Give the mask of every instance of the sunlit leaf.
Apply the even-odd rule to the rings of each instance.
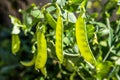
[[[74,22],[76,22],[76,18],[74,14],[75,13],[68,12],[66,11],[63,15],[66,20],[68,20],[68,22],[76,23]]]
[[[111,69],[113,65],[112,62],[108,61],[104,62],[97,63],[96,68],[97,72],[97,76],[101,78],[102,79],[106,77],[108,77],[106,76],[110,73],[109,72]]]
[[[41,10],[36,9],[31,11],[31,15],[35,17],[36,18],[41,18],[41,14],[43,16],[41,12],[39,11]]]
[[[72,4],[79,4],[84,0],[69,0],[69,3]]]
[[[91,24],[87,24],[89,25],[86,25],[87,35],[88,39],[92,38],[95,31],[95,27]]]
[[[56,0],[56,3],[62,6],[64,6],[66,1],[67,0]]]
[[[119,6],[117,11],[116,14],[119,15],[120,15],[120,6]]]

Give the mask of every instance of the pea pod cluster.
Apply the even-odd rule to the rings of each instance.
[[[38,22],[36,34],[37,48],[37,54],[35,50],[34,56],[32,60],[27,62],[25,61],[20,61],[21,64],[25,66],[31,66],[35,64],[35,69],[37,70],[41,70],[41,72],[45,75],[43,76],[47,76],[47,72],[45,66],[47,59],[47,45],[44,33],[43,29],[39,29],[43,27],[39,27],[39,23]]]

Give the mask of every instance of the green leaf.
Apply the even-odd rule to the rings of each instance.
[[[108,30],[109,28],[109,32],[108,43],[108,44],[110,48],[113,40],[113,31],[110,24],[109,17],[106,18],[106,19]],[[107,13],[106,11],[106,15],[110,15]]]
[[[57,9],[53,6],[49,6],[46,10],[46,11],[51,12],[56,10]]]
[[[63,62],[63,66],[65,66],[65,69],[69,71],[69,72],[73,72],[74,70],[74,68],[70,62],[70,60],[66,58],[65,59]]]
[[[108,11],[115,7],[116,4],[117,6],[117,2],[114,0],[109,0],[111,1],[107,1],[106,5],[105,3],[105,9],[104,7],[105,11]]]
[[[20,32],[20,27],[22,27],[21,21],[17,18],[10,15],[9,16],[13,25],[12,35],[13,34],[19,34]]]
[[[109,36],[108,43],[110,47],[111,47],[113,39],[113,32],[112,28],[108,29],[111,30],[109,32]]]
[[[34,17],[37,18],[41,18],[41,15],[43,18],[43,16],[40,10],[36,9],[34,10],[32,10],[30,14]]]
[[[21,21],[17,18],[11,15],[9,15],[10,19],[11,19],[11,23],[15,26],[20,27],[21,25]]]
[[[12,32],[12,34],[19,34],[20,32],[20,28],[16,26],[14,26]]]
[[[87,35],[88,39],[92,38],[95,31],[95,27],[91,24],[87,24],[89,25],[86,25]]]
[[[105,36],[109,34],[109,30],[110,29],[107,28],[103,29],[98,32],[101,36]]]
[[[64,18],[69,22],[75,23],[76,22],[76,18],[74,14],[75,13],[65,11],[65,13],[63,15]]]
[[[85,0],[69,0],[69,3],[74,4],[79,4],[83,1]]]
[[[43,18],[44,17],[40,10],[39,11],[39,7],[38,7],[34,4],[33,3],[30,9],[29,7],[29,12],[30,10],[29,14],[36,18]]]
[[[110,71],[113,65],[112,62],[108,61],[104,62],[101,62],[97,63],[96,68],[97,73],[97,77],[104,78],[106,78]]]
[[[103,23],[101,22],[97,22],[95,21],[90,23],[93,24],[97,25],[102,28],[106,28],[106,25]]]
[[[66,0],[56,0],[56,3],[60,5],[61,7],[64,6],[65,6]]]
[[[64,6],[64,9],[70,12],[74,12],[78,9],[79,5],[72,4],[68,4]]]
[[[70,42],[69,38],[65,37],[63,39],[63,43],[67,45],[71,44],[70,43]]]

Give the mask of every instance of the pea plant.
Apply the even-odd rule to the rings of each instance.
[[[119,18],[120,12],[120,1],[118,0],[107,0],[105,4],[104,2],[104,7],[101,0],[97,0],[93,1],[89,0],[54,0],[50,3],[48,3],[40,7],[33,4],[27,9],[26,10],[22,10],[20,9],[19,11],[22,15],[22,20],[19,19],[11,15],[10,14],[11,21],[13,25],[12,36],[12,53],[17,56],[18,55],[23,55],[24,53],[22,46],[24,46],[25,45],[23,41],[25,37],[29,38],[28,43],[29,41],[29,45],[26,44],[26,46],[30,48],[29,52],[33,58],[30,60],[28,57],[24,56],[24,59],[20,60],[20,63],[24,66],[29,67],[34,67],[43,77],[39,79],[42,80],[46,79],[50,80],[54,80],[58,79],[67,80],[108,80],[110,79],[115,80],[119,80],[120,78],[120,23],[120,16]],[[90,13],[91,8],[97,9],[98,8],[100,9],[100,13],[96,12]],[[50,65],[51,63],[53,70],[57,70],[55,71],[50,71],[51,66]],[[117,16],[114,21],[112,17],[111,16]],[[56,65],[58,66],[53,66]]]

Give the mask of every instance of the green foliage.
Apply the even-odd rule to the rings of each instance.
[[[23,20],[21,21],[18,19],[12,16],[10,16],[12,22],[14,27],[13,28],[12,35],[17,35],[17,37],[13,36],[12,41],[12,52],[17,54],[18,56],[19,51],[19,46],[21,51],[22,51],[23,47],[20,47],[20,44],[21,36],[26,36],[30,39],[26,41],[30,43],[30,46],[24,45],[30,48],[31,52],[27,51],[32,54],[33,52],[34,56],[31,62],[21,62],[24,66],[28,66],[35,67],[39,71],[40,68],[41,72],[35,72],[37,73],[41,73],[45,76],[44,79],[42,75],[38,76],[37,80],[39,79],[42,80],[46,79],[49,80],[55,80],[59,79],[64,80],[81,80],[99,80],[108,79],[119,80],[120,78],[119,73],[120,75],[120,27],[119,4],[119,0],[111,0],[106,2],[104,6],[103,5],[99,0],[94,1],[88,0],[90,1],[84,0],[54,0],[50,3],[46,4],[40,8],[34,4],[33,4],[26,10],[20,10],[23,16]],[[99,15],[93,15],[91,14],[96,14],[96,12],[91,13],[90,15],[89,8],[94,9],[101,8],[100,13],[97,14]],[[119,16],[117,17],[113,21],[111,16]],[[24,59],[28,61],[29,57],[24,57]],[[116,11],[117,9],[116,14],[113,15],[115,9]],[[20,39],[18,41],[18,34],[20,35]],[[21,52],[19,56],[24,54]],[[25,44],[21,43],[21,46]],[[89,4],[93,4],[93,6],[91,5]]]

